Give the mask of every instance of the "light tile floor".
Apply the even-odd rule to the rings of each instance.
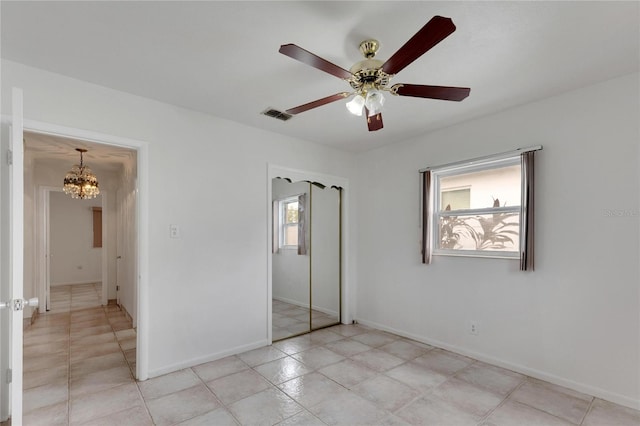
[[[135,336],[131,329],[121,329],[120,317],[109,308],[86,308],[42,317],[25,339],[25,383],[29,382],[25,395],[25,425],[237,425],[432,425],[531,426],[550,425],[619,426],[640,424],[640,412],[394,335],[357,325],[339,325],[278,342],[273,345],[192,367],[142,382],[135,382],[128,370],[131,353],[125,342]]]
[[[273,299],[272,304],[272,336],[274,341],[280,340],[286,338],[310,331],[309,308],[302,307],[279,300]],[[336,315],[332,315],[316,310],[311,310],[312,319],[311,322],[313,330],[333,324],[339,323],[339,319]]]

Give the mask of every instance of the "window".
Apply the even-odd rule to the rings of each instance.
[[[432,240],[433,254],[463,255],[497,257],[519,257],[520,244],[521,180],[521,160],[519,156],[506,159],[479,161],[451,167],[432,170],[433,188],[433,226]]]
[[[92,212],[93,234],[93,248],[102,248],[102,207],[92,207]]]
[[[433,254],[441,254],[492,257],[518,258],[521,272],[534,270],[534,232],[535,152],[541,150],[542,145],[436,167],[429,167],[421,170],[421,251],[423,264],[431,264]]]
[[[298,243],[299,205],[298,197],[296,196],[280,201],[280,248],[298,248]]]

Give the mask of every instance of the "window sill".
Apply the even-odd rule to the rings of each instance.
[[[459,250],[451,251],[438,250],[433,252],[433,256],[461,257],[484,258],[499,259],[516,260],[520,259],[519,253],[509,252],[502,253],[500,252],[495,252],[471,251],[466,250],[464,251]]]

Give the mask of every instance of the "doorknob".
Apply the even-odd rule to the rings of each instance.
[[[39,304],[39,299],[36,297],[28,299],[13,299],[6,302],[0,302],[0,308],[9,308],[15,311],[22,311],[25,306],[37,307]]]

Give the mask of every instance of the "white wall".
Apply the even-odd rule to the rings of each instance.
[[[148,255],[149,309],[149,372],[151,376],[262,345],[267,343],[267,253],[270,246],[267,240],[267,210],[270,203],[267,197],[267,163],[349,178],[352,168],[352,155],[311,143],[271,133],[192,111],[112,90],[7,61],[2,61],[2,90],[15,86],[24,88],[25,118],[149,142],[149,250]],[[169,224],[180,225],[181,239],[169,239]],[[7,108],[9,100],[3,97],[3,108]],[[230,209],[228,205],[239,205],[241,209]]]
[[[95,199],[87,200],[73,199],[68,195],[61,192],[51,192],[50,197],[50,245],[51,285],[57,285],[101,282],[102,248],[93,248],[93,216],[92,207],[101,207],[102,196],[98,195]]]
[[[366,324],[374,325],[631,406],[640,408],[639,247],[639,74],[634,74],[434,132],[404,143],[367,152],[357,156],[358,268],[357,319]],[[516,260],[436,257],[431,265],[421,265],[419,250],[419,169],[538,144],[545,146],[536,156],[536,271],[520,273]],[[479,321],[479,335],[470,335],[465,329],[469,320]],[[610,212],[623,212],[622,217],[612,217]]]

